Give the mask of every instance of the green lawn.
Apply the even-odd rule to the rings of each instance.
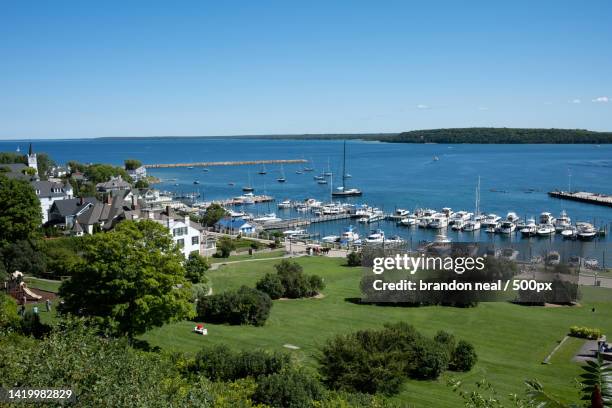
[[[248,252],[243,254],[235,255],[231,256],[228,258],[217,258],[213,257],[209,258],[212,263],[222,263],[236,261],[241,261],[249,259],[265,259],[270,258],[281,257],[285,254],[285,250],[273,250],[275,251],[255,253],[253,255],[249,255]]]
[[[320,345],[333,335],[368,328],[379,328],[386,322],[407,321],[426,334],[432,335],[441,328],[473,343],[479,356],[479,362],[470,373],[459,375],[468,385],[486,377],[496,388],[500,395],[524,392],[523,379],[536,377],[550,391],[566,400],[579,400],[574,378],[581,372],[579,366],[571,361],[572,354],[580,347],[581,341],[573,338],[561,347],[548,365],[540,364],[564,336],[571,325],[599,327],[607,333],[612,333],[612,290],[600,288],[585,288],[582,307],[528,307],[505,303],[482,303],[475,308],[430,307],[406,308],[354,304],[346,299],[359,297],[360,269],[342,266],[345,260],[320,257],[306,257],[297,259],[307,273],[316,273],[323,277],[327,285],[323,299],[275,300],[270,317],[264,327],[215,325],[207,324],[209,334],[206,338],[192,334],[193,322],[181,322],[150,331],[142,337],[152,344],[167,349],[195,353],[204,344],[224,344],[241,349],[262,348],[291,352],[305,364],[312,367],[316,365],[314,358]],[[446,384],[449,375],[457,375],[449,372],[437,381],[408,381],[398,398],[405,406],[426,407],[457,407],[462,403]],[[224,265],[218,270],[209,272],[216,293],[245,284],[253,286],[258,278],[270,271],[277,260]],[[299,350],[291,351],[282,347],[286,343],[298,346]],[[594,305],[597,312],[590,311]]]
[[[57,293],[61,284],[61,281],[56,281],[44,279],[40,279],[35,277],[25,277],[24,280],[28,286],[28,287],[47,291]]]

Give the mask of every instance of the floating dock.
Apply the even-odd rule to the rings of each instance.
[[[569,200],[582,202],[587,203],[612,207],[612,196],[610,195],[588,192],[571,192],[557,191],[553,191],[548,193],[549,196],[556,198]]]
[[[311,224],[352,218],[351,214],[346,213],[342,214],[325,215],[309,218],[302,218],[290,219],[279,221],[262,223],[261,226],[264,230],[280,230],[292,228],[299,227],[307,226]]]
[[[167,168],[190,167],[201,167],[224,166],[254,165],[271,164],[294,164],[307,163],[308,161],[304,159],[287,159],[285,160],[266,160],[244,161],[233,161],[211,162],[178,163],[162,164],[144,164],[144,168]]]

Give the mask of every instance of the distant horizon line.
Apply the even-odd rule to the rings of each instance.
[[[47,141],[84,140],[134,139],[187,139],[210,138],[278,138],[311,137],[315,138],[322,137],[346,137],[356,139],[366,136],[392,136],[410,132],[453,129],[522,129],[561,130],[578,130],[596,133],[610,133],[611,131],[598,131],[581,128],[530,127],[516,127],[473,126],[469,127],[452,127],[419,129],[415,129],[397,132],[359,132],[345,133],[339,132],[331,133],[273,133],[251,134],[217,135],[157,135],[135,136],[104,136],[82,137],[61,137],[39,138],[26,138],[0,139],[0,142]]]

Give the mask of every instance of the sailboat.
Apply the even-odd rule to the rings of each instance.
[[[307,166],[303,167],[303,172],[310,172],[314,171],[314,167],[313,169],[312,165]],[[311,161],[308,163],[313,163],[312,158]]]
[[[281,163],[280,172],[281,174],[279,178],[277,178],[277,180],[279,183],[283,183],[287,181],[286,180],[284,173],[283,166]]]
[[[332,176],[332,174],[330,166],[330,160],[328,157],[328,167],[327,171],[323,173],[323,176],[328,177]]]
[[[19,145],[18,144],[16,151],[18,153],[20,153],[21,150]]]
[[[261,175],[266,175],[267,173],[265,166],[265,164],[262,164],[262,167],[261,170],[257,173]]]
[[[362,195],[362,191],[356,188],[346,188],[346,181],[347,177],[346,168],[346,140],[344,140],[343,147],[343,157],[342,180],[342,186],[337,188],[337,190],[332,192],[332,197],[341,197],[360,196]]]
[[[475,209],[474,218],[464,223],[463,230],[466,231],[475,231],[481,229],[480,202],[480,175],[478,178],[478,182],[476,190],[475,199]]]
[[[251,178],[250,171],[248,174],[248,183],[246,187],[245,185],[242,189],[243,192],[253,192],[254,190],[253,186],[252,188]]]

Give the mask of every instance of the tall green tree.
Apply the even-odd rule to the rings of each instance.
[[[219,204],[214,203],[207,207],[203,216],[202,221],[203,225],[208,226],[213,226],[222,218],[227,214],[227,211]]]
[[[65,301],[63,310],[72,314],[89,316],[102,327],[108,329],[114,334],[132,336],[142,333],[151,328],[189,317],[193,314],[189,301],[191,296],[188,282],[185,278],[182,262],[183,258],[173,241],[167,229],[154,221],[144,220],[138,222],[126,221],[118,225],[114,231],[86,237],[84,242],[82,255],[83,261],[74,267],[71,279],[64,282],[60,288],[60,295]]]
[[[34,236],[42,222],[42,215],[40,203],[31,185],[25,181],[21,180],[10,179],[0,174],[0,247],[12,242],[31,239]]]

